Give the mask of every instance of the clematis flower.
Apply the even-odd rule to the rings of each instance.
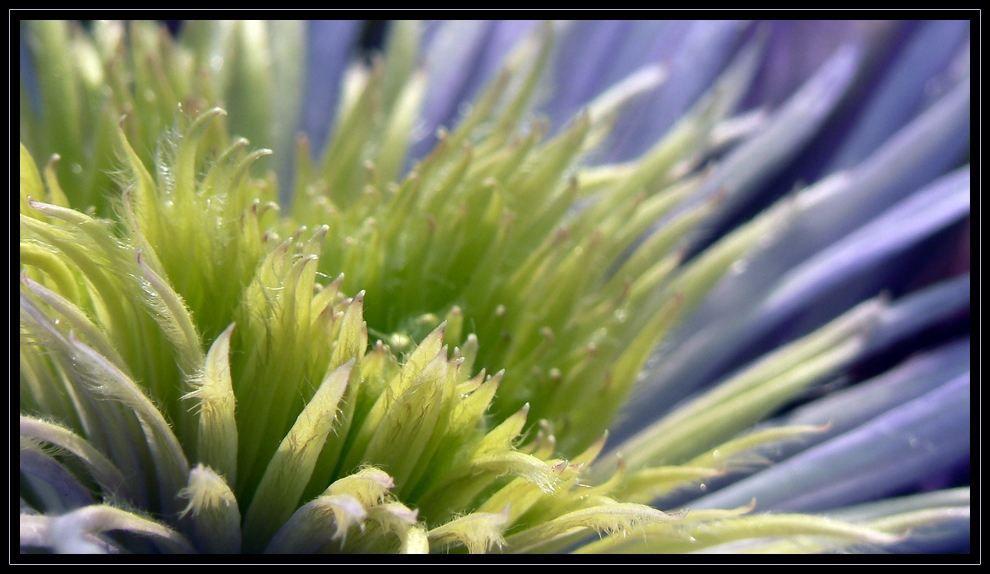
[[[23,22],[20,121],[20,545],[22,552],[137,553],[713,552],[966,551],[969,538],[970,377],[969,328],[969,22],[391,22],[381,51],[355,52],[364,24],[356,22],[187,22],[174,37],[157,24]]]

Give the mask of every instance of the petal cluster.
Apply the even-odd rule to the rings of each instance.
[[[968,274],[908,295],[880,293],[896,261],[953,230],[969,213],[969,167],[957,167],[969,122],[967,26],[927,22],[915,32],[956,39],[935,55],[908,46],[849,133],[825,155],[816,139],[857,92],[875,44],[849,41],[815,61],[799,83],[771,76],[779,34],[740,23],[393,23],[383,53],[348,64],[355,23],[309,25],[286,22],[190,22],[177,39],[153,24],[29,22],[21,29],[33,61],[22,78],[20,172],[20,391],[21,549],[61,552],[345,553],[808,551],[903,549],[968,534],[968,488],[833,510],[893,494],[969,457],[969,344],[950,343],[824,399],[806,401],[839,376],[952,318],[969,305]],[[954,63],[930,105],[885,103],[916,77],[904,71],[921,59],[929,76]],[[822,180],[752,215],[786,168]],[[888,28],[864,26],[870,40],[879,45]],[[619,41],[627,35],[649,46],[640,53]],[[608,63],[602,46],[624,45]],[[765,107],[743,112],[755,97]]]

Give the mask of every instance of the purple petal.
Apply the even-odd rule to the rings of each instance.
[[[930,328],[948,318],[960,315],[970,307],[970,274],[968,273],[946,280],[904,297],[883,311],[877,329],[868,343],[868,353],[884,349],[903,339]]]
[[[301,128],[307,135],[316,158],[327,141],[331,126],[335,118],[340,89],[340,80],[348,64],[361,27],[362,22],[351,20],[334,20],[332,21],[313,21],[309,22],[308,57],[309,62],[304,103],[304,108],[301,115]]]
[[[682,209],[709,198],[719,191],[742,195],[766,182],[768,176],[791,155],[793,150],[813,134],[840,97],[856,70],[858,55],[854,47],[846,46],[835,54],[776,115],[766,130],[733,152],[685,203]],[[751,340],[741,335],[748,326],[745,319],[745,310],[755,308],[755,302],[749,302],[749,307],[736,307],[730,313],[716,295],[729,290],[728,300],[739,301],[738,292],[731,289],[732,282],[728,277],[718,285],[707,303],[700,307],[682,334],[695,331],[694,336],[683,344],[667,345],[662,373],[644,388],[649,399],[634,402],[632,421],[641,417],[635,415],[649,409],[669,407],[699,385],[699,381],[708,380],[733,356],[727,352]],[[667,388],[671,381],[677,381],[678,392],[657,403],[657,393],[646,390]],[[705,320],[714,327],[698,332],[698,324]],[[767,286],[761,285],[762,291],[750,293],[754,298],[765,293]],[[695,377],[684,376],[684,369],[695,369]],[[756,282],[765,283],[767,275],[757,275]],[[711,312],[711,308],[717,308],[716,314]],[[716,347],[721,353],[712,353]]]
[[[936,105],[899,132],[865,162],[852,171],[821,180],[809,194],[817,200],[802,208],[794,223],[747,264],[744,272],[726,277],[694,316],[693,323],[708,322],[731,309],[746,308],[752,304],[752,299],[765,293],[771,283],[787,269],[851,232],[943,172],[960,158],[965,148],[969,130],[969,91],[968,82],[945,97]]]
[[[445,22],[444,20],[422,20],[420,23],[420,33],[421,31],[420,42],[421,46],[429,46],[437,32]]]
[[[670,74],[656,98],[647,98],[634,110],[620,118],[613,130],[612,146],[604,159],[611,161],[621,161],[633,158],[647,150],[679,119],[694,105],[732,58],[748,25],[744,22],[728,21],[701,21],[692,23],[678,44],[677,51],[668,62]],[[666,51],[666,46],[661,45],[656,50],[661,53]],[[680,33],[675,27],[671,32]]]
[[[830,428],[825,432],[809,436],[806,444],[816,444],[831,436],[835,436],[931,391],[970,370],[970,342],[968,338],[913,358],[875,378],[804,405],[777,423],[783,425],[817,425],[830,424]]]
[[[30,99],[31,108],[37,115],[40,111],[41,107],[41,102],[40,89],[38,85],[38,79],[32,62],[30,56],[26,39],[27,35],[22,23],[19,38],[19,59],[21,78],[21,82],[25,85],[26,91]]]
[[[435,21],[422,23],[421,34],[425,62],[430,75],[429,84],[421,121],[417,128],[409,159],[413,160],[425,156],[436,143],[435,131],[439,126],[455,127],[466,105],[476,96],[502,65],[505,58],[526,35],[538,24],[534,21]]]
[[[38,497],[43,500],[46,512],[58,513],[93,504],[93,499],[88,490],[61,464],[50,456],[38,450],[21,448],[20,453],[20,459],[19,468]]]
[[[685,392],[705,385],[730,369],[752,359],[753,355],[740,355],[742,345],[754,339],[748,335],[753,313],[777,281],[790,269],[862,225],[915,189],[912,185],[945,169],[951,161],[956,161],[965,145],[969,127],[969,89],[968,80],[896,135],[867,161],[856,169],[824,180],[805,193],[794,222],[734,272],[723,278],[692,316],[668,341],[661,370],[649,385],[659,388],[675,386],[686,390],[675,396],[683,397]],[[670,403],[661,401],[657,408]]]
[[[474,69],[481,61],[495,28],[494,21],[443,21],[432,35],[424,50],[424,59],[430,76],[423,111],[422,139],[414,144],[410,156],[415,159],[424,156],[436,143],[435,132],[440,125],[451,127],[458,115],[458,109],[468,96],[465,92],[470,86]]]
[[[970,25],[969,21],[935,21],[922,23],[893,63],[880,80],[866,105],[860,110],[851,130],[835,153],[824,173],[851,167],[869,155],[902,126],[912,119],[930,96],[934,80],[948,69],[960,46],[964,45],[969,35]]]
[[[766,510],[815,511],[876,499],[914,485],[940,469],[948,468],[969,457],[970,414],[970,378],[968,372],[941,387],[884,414],[855,429],[804,452],[773,467],[692,503],[692,508],[729,508],[746,503],[755,497],[758,508]]]
[[[619,42],[607,50],[609,56],[608,65],[601,69],[601,74],[590,96],[595,97],[627,76],[646,66],[671,61],[693,25],[690,21],[671,21],[641,20],[632,22]]]
[[[968,215],[970,207],[970,180],[968,166],[942,178],[898,204],[873,221],[809,259],[785,275],[756,312],[758,319],[751,327],[755,332],[765,332],[776,327],[800,309],[814,307],[813,313],[797,324],[792,321],[790,329],[797,332],[807,332],[857,301],[847,301],[851,292],[875,291],[889,282],[877,272],[880,265]],[[823,300],[838,284],[842,286],[837,308]],[[866,288],[851,289],[850,283],[862,283]]]
[[[592,52],[585,57],[576,57],[587,45],[584,38],[602,27],[594,23],[574,23],[564,32],[554,71],[553,92],[550,100],[543,108],[551,119],[551,132],[557,132],[567,124],[569,120],[592,100],[627,78],[648,68],[663,69],[665,75],[693,24],[689,21],[635,21],[625,28],[621,38],[603,52]],[[611,132],[608,142],[592,153],[589,162],[596,163],[608,158],[623,160],[631,158],[643,151],[642,143],[633,145],[633,140],[627,135],[645,123],[653,126],[658,138],[665,128],[656,123],[653,108],[657,106],[664,88],[662,82],[640,94],[623,107]],[[578,72],[595,67],[584,87],[571,90],[563,87],[574,82]],[[588,60],[598,60],[606,55],[605,61],[592,66],[588,64]]]
[[[826,513],[826,516],[858,522],[921,510],[937,510],[944,514],[944,518],[930,525],[912,529],[907,539],[894,545],[884,546],[882,551],[892,553],[968,553],[970,544],[970,518],[969,513],[971,502],[969,486],[934,492],[928,492],[863,504]]]
[[[516,45],[521,40],[534,29],[538,22],[534,20],[503,20],[495,22],[491,35],[465,89],[468,98],[473,99],[498,70],[501,66],[504,59]]]
[[[559,40],[552,72],[552,97],[543,108],[549,116],[553,127],[558,129],[568,122],[581,107],[612,84],[604,84],[599,75],[609,68],[612,51],[622,43],[632,26],[632,22],[609,20],[603,21],[585,20],[570,23]]]
[[[83,554],[121,554],[121,549],[97,536],[87,534],[68,541],[59,541],[54,538],[60,533],[54,528],[56,519],[48,516],[29,513],[25,514],[22,509],[19,522],[19,543],[21,548],[33,548],[45,550],[55,550],[62,553]]]
[[[888,35],[895,26],[893,22],[859,21],[788,21],[768,21],[770,32],[765,58],[751,90],[743,102],[743,108],[762,106],[776,107],[784,101],[809,77],[843,44],[854,42],[875,43],[880,37]]]
[[[932,106],[901,129],[880,148],[846,175],[841,172],[830,180],[835,195],[847,197],[819,210],[813,219],[796,228],[801,233],[791,232],[785,244],[790,249],[810,254],[807,249],[822,245],[822,241],[805,239],[803,234],[830,234],[836,238],[856,227],[903,196],[958,165],[968,149],[970,116],[969,81],[967,75]],[[763,208],[766,202],[787,193],[799,182],[817,179],[822,172],[822,164],[841,143],[845,128],[835,131],[846,119],[842,116],[830,121],[815,140],[790,168],[747,204],[739,205],[733,211],[723,207],[720,221],[698,247],[706,244]],[[779,252],[774,259],[785,261]]]
[[[835,52],[832,56],[773,116],[764,130],[730,153],[718,166],[715,173],[704,182],[685,205],[692,205],[715,196],[716,193],[726,193],[727,199],[720,208],[721,213],[730,213],[747,200],[750,192],[757,191],[777,174],[815,134],[841,99],[855,75],[861,60],[861,51],[855,45],[845,45]]]
[[[785,416],[757,426],[761,428],[790,425],[828,426],[824,430],[802,436],[798,439],[759,448],[754,454],[775,464],[866,423],[881,415],[942,386],[970,371],[970,340],[966,338],[912,358],[874,378],[807,403]],[[727,475],[706,481],[707,490],[712,493],[767,469],[763,465],[755,467],[742,466]],[[697,492],[685,491],[666,497],[662,501],[663,507],[674,507],[687,504],[698,496]]]
[[[862,356],[871,357],[909,338],[964,315],[970,305],[970,279],[967,273],[930,286],[895,301],[883,310],[874,332],[862,352]],[[696,388],[685,385],[668,384],[643,391],[636,400],[631,401],[625,421],[614,429],[612,436],[617,440],[621,440],[659,415],[668,411],[675,403]],[[696,354],[708,349],[728,349],[747,333],[748,324],[736,322],[723,322],[716,328],[708,329],[681,346],[670,358],[675,361],[683,354]],[[714,353],[709,352],[709,360],[719,360]]]

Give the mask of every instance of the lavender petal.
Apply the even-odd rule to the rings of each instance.
[[[950,467],[969,456],[970,408],[970,378],[968,372],[948,383],[876,418],[867,423],[773,467],[692,503],[692,508],[721,508],[744,504],[756,497],[759,510],[815,511],[872,500],[912,486],[937,470]]]
[[[361,28],[361,22],[352,20],[334,20],[332,21],[313,21],[309,22],[307,55],[308,67],[303,108],[301,115],[301,128],[309,139],[314,153],[317,158],[328,138],[335,117],[343,73],[350,61],[352,50]]]
[[[970,28],[969,21],[932,21],[922,23],[907,45],[879,82],[870,99],[860,111],[851,131],[844,139],[824,173],[851,167],[878,148],[887,138],[911,120],[929,97],[934,80],[948,68],[959,47],[966,42]]]

